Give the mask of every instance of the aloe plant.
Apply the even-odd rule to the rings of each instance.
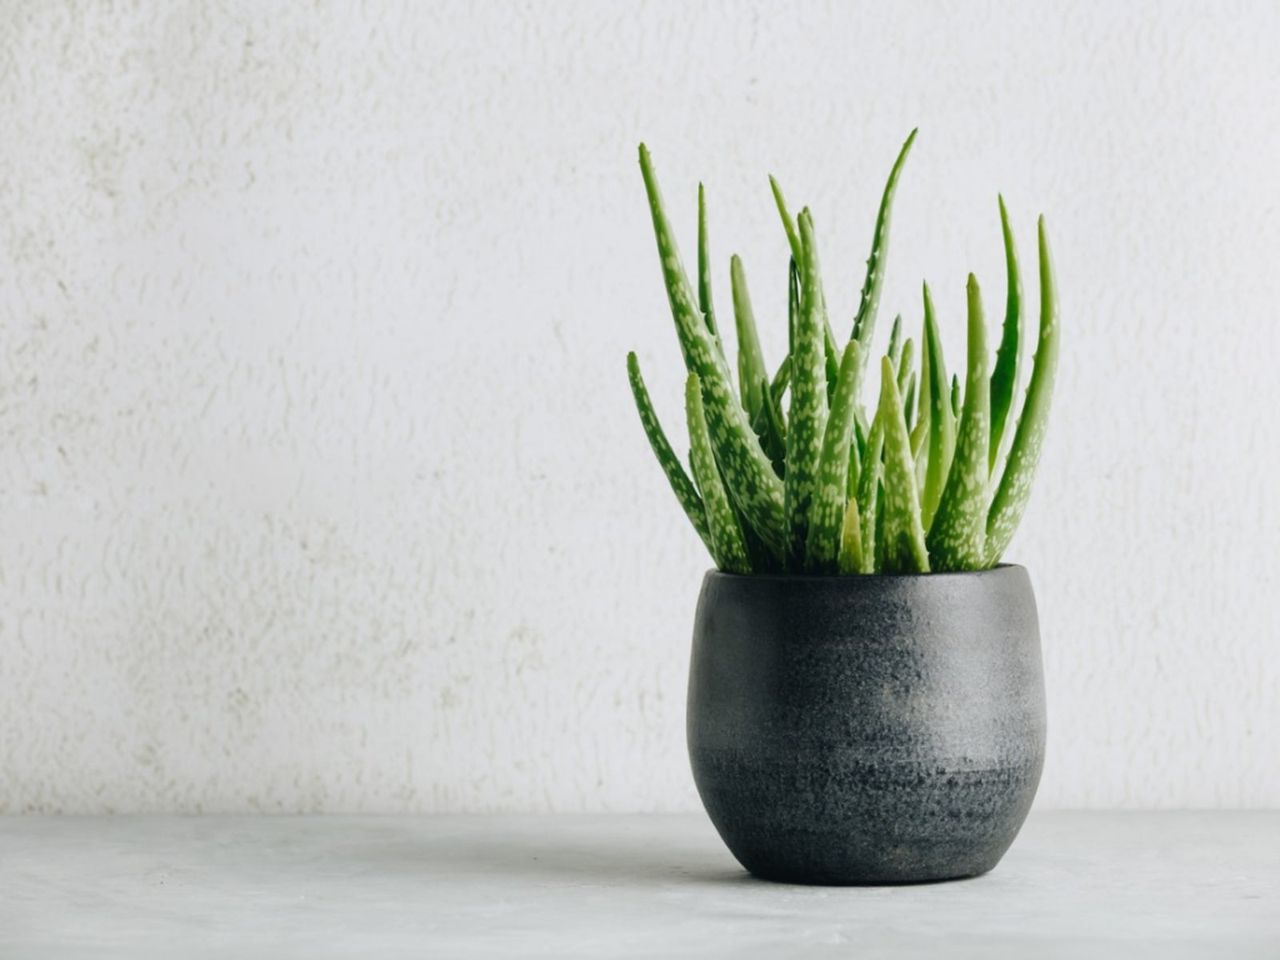
[[[1006,300],[1001,335],[992,364],[979,282],[970,274],[966,288],[967,342],[962,373],[948,373],[931,289],[925,283],[920,338],[903,337],[902,317],[896,319],[879,366],[880,385],[873,411],[862,403],[886,265],[893,200],[916,134],[913,130],[898,153],[883,191],[849,339],[841,349],[829,319],[813,216],[806,207],[793,219],[777,179],[768,178],[789,251],[787,355],[771,367],[762,349],[744,263],[732,255],[729,273],[737,356],[734,368],[715,313],[705,190],[698,188],[697,274],[694,281],[685,273],[648,150],[641,144],[640,160],[666,291],[687,373],[685,404],[690,450],[687,472],[658,421],[634,353],[628,354],[628,377],[645,433],[678,501],[719,568],[732,573],[840,574],[921,573],[985,569],[998,563],[1026,509],[1047,426],[1058,352],[1058,316],[1055,282],[1043,217],[1038,221],[1039,327],[1033,359],[1023,357],[1027,336],[1019,262],[1005,199],[997,200],[1006,267]]]

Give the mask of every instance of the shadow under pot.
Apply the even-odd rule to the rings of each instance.
[[[1042,667],[1035,601],[1027,571],[1020,566],[1004,565],[986,571],[921,575],[826,577],[742,576],[710,572],[705,576],[696,614],[688,700],[687,735],[694,777],[705,808],[726,845],[745,868],[762,879],[809,884],[898,884],[968,877],[992,870],[1012,843],[1030,808],[1042,770],[1046,725]]]

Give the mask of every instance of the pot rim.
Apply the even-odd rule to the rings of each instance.
[[[862,582],[914,581],[921,582],[930,580],[972,578],[995,574],[1001,571],[1026,571],[1021,565],[1012,563],[999,563],[992,567],[979,570],[955,571],[942,571],[926,573],[823,574],[740,574],[721,571],[713,568],[706,571],[705,579],[716,578],[731,582],[758,582],[765,581],[776,582],[833,584],[843,582],[855,583]]]

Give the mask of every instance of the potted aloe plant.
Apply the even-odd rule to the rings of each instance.
[[[846,345],[840,347],[827,306],[813,219],[807,208],[792,218],[776,180],[770,182],[790,250],[788,354],[775,369],[765,365],[742,261],[730,259],[737,376],[713,305],[705,201],[699,188],[697,286],[684,271],[646,147],[639,154],[666,288],[685,365],[690,472],[686,471],[655,416],[634,352],[628,356],[629,379],[645,433],[680,504],[716,563],[703,582],[695,619],[688,705],[688,745],[697,788],[713,823],[738,861],[760,878],[807,883],[902,883],[978,875],[992,868],[1011,844],[1030,807],[1041,774],[1045,735],[1044,693],[1035,600],[1026,570],[1000,561],[1026,506],[1046,427],[1058,350],[1057,300],[1043,218],[1038,225],[1039,323],[1032,359],[1014,237],[1002,198],[999,205],[1007,272],[1006,304],[999,344],[991,363],[981,293],[972,274],[967,283],[967,352],[963,377],[949,377],[930,288],[924,285],[920,339],[905,337],[898,317],[879,365],[869,364],[884,276],[892,199],[916,133],[912,131],[891,170],[876,220],[865,276]],[[873,405],[861,400],[874,373],[879,381]]]

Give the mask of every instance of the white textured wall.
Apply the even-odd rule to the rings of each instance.
[[[623,353],[635,346],[672,432],[680,434],[680,360],[666,312],[634,152],[647,139],[690,246],[695,181],[707,180],[722,282],[732,250],[744,255],[773,357],[783,340],[784,248],[763,177],[770,170],[815,211],[836,315],[852,306],[881,183],[900,140],[917,123],[922,133],[902,182],[884,306],[918,319],[918,281],[929,276],[956,356],[966,270],[979,271],[997,313],[1002,272],[994,193],[1004,190],[1029,257],[1035,213],[1049,215],[1063,291],[1064,354],[1054,422],[1035,497],[1010,556],[1030,566],[1040,599],[1051,706],[1051,751],[1039,801],[1046,806],[1280,805],[1280,632],[1277,628],[1280,305],[1280,7],[1194,4],[529,4],[265,4],[6,4],[0,36],[0,811],[670,809],[696,805],[683,748],[683,699],[692,604],[706,559],[651,461],[624,384]]]

